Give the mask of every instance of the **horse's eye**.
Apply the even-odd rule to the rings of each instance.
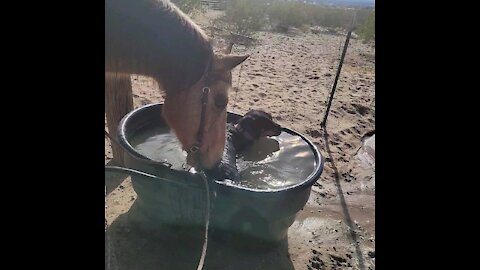
[[[225,95],[221,94],[219,94],[214,97],[215,106],[220,109],[225,109],[225,106],[226,108],[228,102],[228,98]]]

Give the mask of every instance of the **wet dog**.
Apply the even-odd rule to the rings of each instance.
[[[239,173],[236,164],[236,160],[237,154],[245,150],[257,140],[264,137],[277,136],[282,132],[281,126],[273,121],[272,117],[269,113],[259,110],[252,110],[247,113],[235,124],[228,123],[227,128],[227,133],[224,152],[222,160],[218,167],[214,169],[206,171],[207,175],[217,180],[231,179],[232,180],[238,179]]]

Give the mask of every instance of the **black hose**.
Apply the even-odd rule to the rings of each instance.
[[[160,177],[147,173],[127,168],[115,166],[105,166],[105,172],[115,172],[144,177],[149,178],[152,180],[162,180],[172,184],[186,186],[184,187],[189,187],[189,185],[185,183],[164,178]]]

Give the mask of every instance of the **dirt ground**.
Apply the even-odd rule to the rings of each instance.
[[[216,254],[207,253],[205,269],[375,269],[375,175],[374,168],[367,166],[358,160],[355,155],[362,144],[362,138],[367,132],[375,130],[375,48],[356,39],[351,39],[328,121],[326,131],[320,127],[345,37],[340,35],[305,33],[301,32],[285,34],[266,32],[255,33],[256,42],[251,46],[234,46],[232,54],[251,54],[250,58],[233,71],[233,88],[230,94],[229,111],[242,114],[251,109],[262,109],[271,113],[279,124],[304,134],[316,144],[326,161],[323,173],[317,183],[313,186],[309,201],[289,230],[288,240],[278,249],[266,254],[240,254],[225,247],[218,249]],[[107,269],[191,269],[195,267],[182,265],[192,258],[185,258],[164,246],[168,241],[157,243],[149,242],[149,236],[130,237],[129,248],[121,248],[132,233],[126,226],[117,226],[116,230],[108,234],[110,247],[106,262]],[[122,224],[122,214],[128,212],[136,197],[129,178],[106,177],[107,192],[106,215],[108,224]],[[149,78],[132,75],[132,80],[135,108],[150,103],[162,102],[163,98],[156,83]],[[182,243],[183,248],[187,246],[199,254],[202,244],[193,239],[191,243]],[[105,163],[111,160],[110,143],[105,140]],[[158,254],[169,254],[168,258],[178,262],[177,266],[165,266],[165,257]],[[226,43],[221,38],[215,37],[215,49],[223,49]],[[223,258],[224,264],[213,263],[215,256]],[[124,235],[124,240],[113,239]]]

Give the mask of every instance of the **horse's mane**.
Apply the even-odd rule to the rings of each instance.
[[[106,71],[123,72],[141,74],[154,77],[165,91],[169,92],[187,89],[200,79],[208,62],[213,58],[213,50],[209,39],[205,33],[181,11],[167,0],[106,0],[106,24],[105,39]]]

